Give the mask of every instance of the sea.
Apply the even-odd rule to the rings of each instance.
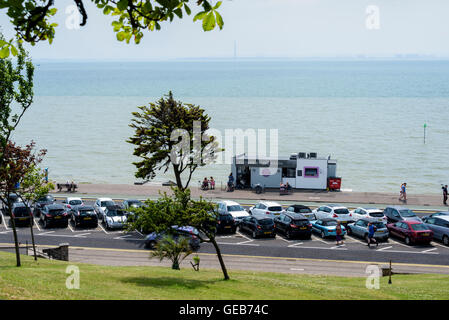
[[[132,62],[116,61],[35,61],[35,101],[12,138],[22,145],[34,139],[38,148],[45,148],[48,152],[42,166],[48,168],[50,179],[58,182],[73,181],[80,183],[111,183],[130,184],[142,180],[135,178],[133,146],[125,141],[135,133],[129,126],[133,113],[141,106],[155,102],[171,91],[176,100],[201,106],[211,118],[210,126],[223,134],[229,129],[256,130],[278,130],[278,140],[268,143],[277,143],[278,155],[284,157],[300,152],[315,152],[324,157],[330,156],[337,161],[337,175],[342,178],[342,190],[357,192],[399,192],[400,184],[407,182],[409,193],[432,194],[441,192],[441,184],[449,184],[449,61],[430,60],[270,59],[199,59]],[[213,176],[218,185],[225,183],[230,171],[230,164],[223,160],[219,163],[202,167],[195,172],[191,185],[195,186],[205,177]],[[158,184],[174,178],[170,170],[159,174],[150,183]]]

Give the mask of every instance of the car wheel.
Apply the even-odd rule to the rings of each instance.
[[[325,232],[323,231],[321,231],[321,238],[323,238],[324,240],[325,236]]]
[[[443,238],[443,244],[447,246],[449,246],[449,237],[445,235]]]
[[[412,244],[411,243],[411,241],[409,237],[406,237],[405,239],[405,243],[408,245]]]
[[[287,231],[286,236],[288,240],[289,238],[289,241],[292,237],[291,232],[289,231]]]
[[[252,232],[252,236],[255,240],[257,237],[257,235],[255,231]]]
[[[148,249],[154,249],[156,245],[156,242],[154,241],[149,241],[146,246]]]
[[[44,219],[43,222],[43,228],[46,229],[48,228],[48,223],[46,219]]]
[[[371,242],[370,241],[369,236],[368,238],[368,234],[365,234],[364,237],[367,243]]]
[[[348,226],[347,230],[347,234],[350,235],[352,234],[352,232],[350,228]]]

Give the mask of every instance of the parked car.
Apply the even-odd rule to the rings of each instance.
[[[19,203],[23,201],[22,200],[16,193],[10,193],[7,200],[10,207],[12,210],[12,208],[15,203]],[[6,208],[4,203],[2,203],[2,210],[3,214],[8,215],[9,215],[9,213]]]
[[[430,217],[446,216],[449,216],[449,212],[436,212],[438,213],[434,213],[429,216]]]
[[[98,218],[93,207],[94,206],[90,206],[83,205],[79,206],[75,206],[69,211],[70,217],[70,219],[74,227],[80,226],[84,226],[97,227],[98,225]]]
[[[220,201],[217,203],[218,207],[218,213],[221,214],[231,214],[234,218],[235,222],[238,224],[245,217],[249,216],[249,213],[238,203],[233,201],[225,200],[224,201]]]
[[[425,224],[429,229],[433,231],[433,238],[443,242],[444,245],[449,246],[449,215],[441,215],[435,216],[431,215],[433,216],[425,217],[422,219]]]
[[[346,225],[346,224],[354,222],[352,215],[346,207],[340,205],[334,204],[328,204],[330,205],[325,205],[321,206],[312,212],[316,215],[317,219],[332,219],[340,221],[341,224]]]
[[[235,233],[236,231],[237,226],[233,216],[230,214],[224,213],[226,214],[218,214],[217,225],[217,233]]]
[[[116,205],[114,201],[110,198],[99,198],[95,201],[94,208],[99,220],[103,221],[104,219],[104,212],[106,208],[107,207]]]
[[[287,213],[299,213],[303,215],[307,218],[311,217],[314,215],[311,209],[307,206],[302,205],[298,204],[296,204],[288,207],[286,210]]]
[[[45,229],[51,226],[57,226],[68,227],[69,215],[64,206],[61,204],[54,203],[56,204],[45,205],[41,210],[40,221]]]
[[[284,234],[288,240],[296,237],[302,237],[310,239],[312,234],[312,225],[305,215],[298,213],[293,213],[287,211],[274,219],[275,228],[275,232]]]
[[[154,249],[156,245],[163,237],[168,235],[168,233],[172,235],[175,241],[179,240],[181,237],[189,239],[189,244],[192,250],[197,251],[200,247],[200,241],[199,236],[198,238],[199,233],[197,229],[193,227],[187,226],[184,227],[172,226],[172,231],[170,232],[155,233],[155,232],[148,234],[145,238],[145,247],[149,249]]]
[[[387,224],[388,220],[386,216],[384,215],[383,211],[377,208],[367,208],[359,207],[351,212],[353,220],[358,221],[359,219],[363,219],[368,220],[374,222],[380,222],[386,224]]]
[[[145,204],[139,200],[133,199],[126,199],[128,200],[124,200],[123,203],[124,209],[137,208],[141,207]]]
[[[403,220],[395,223],[387,224],[387,227],[390,233],[390,236],[394,236],[404,240],[407,245],[414,243],[423,243],[428,244],[432,241],[433,237],[433,231],[428,228],[424,223],[418,221],[408,220]]]
[[[34,216],[38,217],[40,214],[42,208],[46,205],[54,204],[56,201],[52,195],[46,195],[44,196],[39,198],[35,201],[33,211]]]
[[[70,209],[73,207],[77,206],[81,206],[84,204],[81,198],[77,197],[68,197],[63,200],[63,204],[64,204],[66,208]]]
[[[273,219],[269,217],[261,216],[254,215],[249,217],[243,218],[239,226],[239,230],[242,232],[247,232],[251,234],[253,238],[257,238],[261,236],[266,236],[274,238],[276,237],[275,227]]]
[[[10,218],[14,219],[14,221],[15,225],[19,227],[24,226],[29,226],[34,224],[34,222],[32,212],[30,208],[22,202],[17,202],[13,204],[12,211],[12,217]]]
[[[106,229],[122,229],[124,226],[127,220],[127,216],[125,211],[123,207],[118,205],[113,205],[111,206],[107,206],[105,210],[104,211],[103,218],[102,220],[104,224]]]
[[[374,234],[374,238],[382,241],[386,241],[389,237],[389,232],[387,226],[382,222],[377,222],[370,219],[363,218],[358,220],[355,222],[347,225],[347,235],[354,235],[363,238],[368,242],[369,238],[368,237],[368,223],[373,223],[376,230]]]
[[[387,218],[387,220],[389,224],[401,221],[413,221],[422,222],[422,221],[412,210],[405,207],[397,206],[389,206],[384,209],[384,214]]]
[[[252,215],[256,216],[256,215],[274,218],[274,217],[279,215],[284,211],[282,207],[279,203],[275,202],[267,201],[260,201],[254,206],[250,207],[248,211],[250,215]]]
[[[322,218],[324,219],[320,219],[312,221],[311,220],[312,227],[312,231],[317,233],[320,234],[321,238],[324,238],[332,236],[332,237],[336,237],[336,231],[337,221],[336,219],[328,218]],[[346,236],[346,229],[343,225],[341,226],[342,230],[342,236]]]

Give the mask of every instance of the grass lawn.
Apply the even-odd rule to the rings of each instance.
[[[22,268],[15,267],[15,256],[10,253],[0,252],[0,299],[171,299],[175,300],[190,299],[351,299],[449,299],[449,275],[393,275],[393,285],[388,285],[388,277],[381,278],[379,290],[370,290],[365,287],[365,278],[353,278],[326,276],[295,275],[241,271],[230,271],[230,281],[223,281],[221,270],[201,270],[197,272],[187,268],[177,271],[162,267],[116,267],[76,264],[80,270],[80,289],[67,290],[66,285],[66,267],[71,263],[45,260],[34,261],[31,257],[22,256]]]

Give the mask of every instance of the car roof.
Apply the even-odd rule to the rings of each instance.
[[[87,205],[83,205],[79,206],[75,206],[74,209],[82,211],[83,210],[94,210],[93,206]]]
[[[436,218],[447,221],[449,222],[449,215],[442,215],[434,217]]]
[[[56,203],[52,203],[54,204],[49,204],[44,206],[51,210],[52,209],[65,209],[65,208],[62,204]]]
[[[72,200],[81,200],[81,201],[83,200],[79,197],[68,197],[66,198],[68,201]]]
[[[142,202],[140,200],[134,199],[127,199],[124,201],[131,202]]]
[[[259,203],[266,204],[264,205],[271,206],[282,206],[278,203],[273,201],[259,201]]]
[[[250,216],[256,219],[257,220],[264,220],[268,219],[273,220],[272,218],[266,216],[262,216],[254,215],[252,216]]]
[[[378,208],[370,207],[360,207],[357,209],[362,209],[368,211],[368,212],[373,211],[383,211]]]
[[[110,198],[99,198],[96,200],[103,201],[114,201]]]
[[[308,219],[301,213],[296,213],[289,212],[285,213],[285,215],[290,217],[294,219]]]
[[[339,204],[329,204],[325,205],[325,206],[333,208],[348,208],[344,206]]]
[[[234,201],[230,200],[221,200],[223,201],[219,201],[219,203],[224,203],[226,205],[240,205],[240,204]]]
[[[338,221],[336,219],[328,218],[324,218],[322,219],[318,219],[324,222],[334,221]]]
[[[112,210],[118,210],[123,209],[121,210],[125,209],[120,205],[116,204],[114,205],[105,207],[107,208],[105,209]]]
[[[402,206],[393,205],[395,206],[388,206],[385,208],[391,208],[399,210],[410,209]]]
[[[25,203],[21,202],[15,202],[13,205],[13,209],[19,207],[27,207]]]
[[[293,204],[295,205],[290,205],[290,207],[299,208],[304,208],[311,209],[309,207],[304,205],[298,204]]]

